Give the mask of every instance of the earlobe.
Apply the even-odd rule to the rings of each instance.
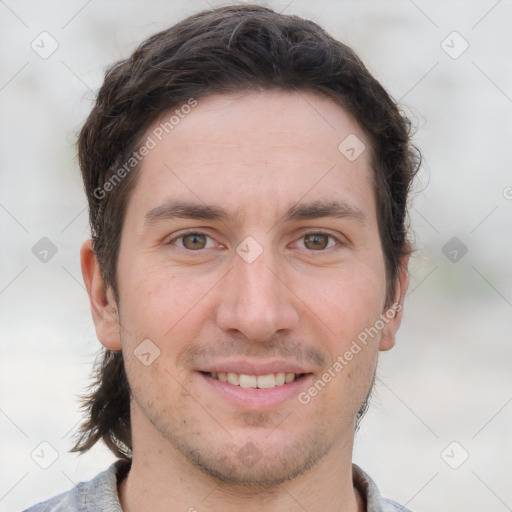
[[[100,341],[107,349],[116,351],[121,349],[121,344],[117,306],[111,288],[107,288],[104,283],[97,258],[94,252],[92,240],[87,240],[82,245],[80,253],[82,274],[89,297],[92,315],[96,330],[97,337]]]
[[[384,315],[388,320],[382,332],[379,349],[382,351],[390,350],[395,344],[396,334],[401,324],[403,313],[403,306],[408,285],[408,270],[409,254],[407,254],[401,258],[400,270],[395,283],[395,299],[393,304],[385,308]]]

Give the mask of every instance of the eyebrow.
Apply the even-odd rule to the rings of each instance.
[[[298,203],[288,209],[283,218],[283,222],[304,220],[327,217],[340,218],[347,218],[356,220],[363,223],[367,223],[367,215],[360,209],[355,207],[344,201],[337,200],[335,201],[322,201],[318,200],[310,203]]]
[[[204,220],[215,220],[227,222],[232,216],[223,207],[183,201],[169,201],[156,207],[148,212],[145,216],[145,224],[153,224],[165,220],[170,220],[176,218]]]
[[[171,200],[150,210],[145,216],[145,225],[151,225],[159,222],[176,218],[229,222],[235,222],[240,219],[239,210],[232,214],[221,206],[184,201]],[[362,223],[367,223],[367,216],[363,211],[343,201],[337,200],[328,201],[318,200],[308,203],[297,203],[290,207],[281,218],[281,222],[299,221],[326,217],[354,219]]]

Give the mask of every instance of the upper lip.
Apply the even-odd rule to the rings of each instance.
[[[242,360],[233,360],[229,361],[219,361],[197,369],[199,371],[209,373],[216,373],[221,372],[260,376],[275,373],[294,373],[296,374],[311,373],[311,371],[296,363],[283,360],[253,361]]]

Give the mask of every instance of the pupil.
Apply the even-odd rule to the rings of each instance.
[[[305,243],[306,247],[311,248],[309,249],[317,250],[326,248],[328,243],[328,239],[327,235],[315,234],[305,235]],[[312,247],[307,247],[311,242]]]

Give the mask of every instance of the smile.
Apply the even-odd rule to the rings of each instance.
[[[224,382],[226,382],[234,386],[239,386],[243,388],[265,389],[269,389],[291,383],[297,378],[301,377],[304,374],[297,374],[290,372],[286,373],[282,372],[275,373],[271,373],[264,375],[255,375],[221,372],[212,372],[208,374],[214,379]]]

